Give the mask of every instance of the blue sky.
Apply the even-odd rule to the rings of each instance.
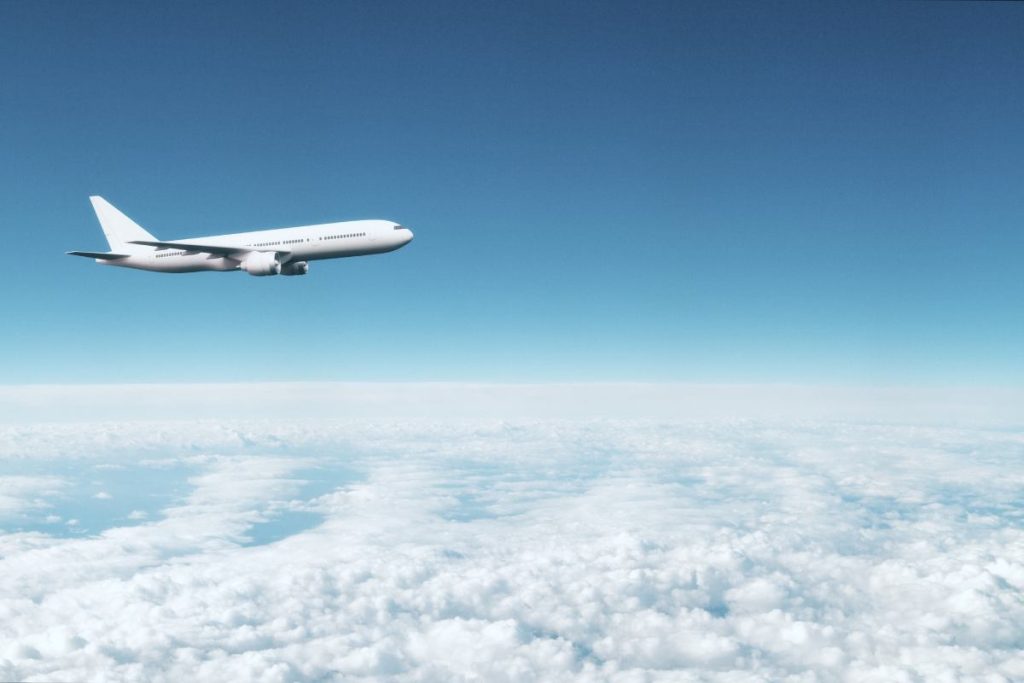
[[[0,188],[0,224],[9,256],[1,281],[0,383],[286,380],[672,381],[879,384],[1021,384],[1024,380],[1024,248],[1023,7],[1015,4],[525,3],[142,3],[0,3]],[[314,264],[307,278],[252,278],[240,273],[170,276],[108,268],[63,255],[64,250],[106,248],[86,197],[100,193],[160,238],[358,218],[390,218],[414,228],[417,241],[393,255]]]

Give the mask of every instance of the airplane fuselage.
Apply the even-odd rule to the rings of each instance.
[[[413,232],[395,223],[381,220],[360,220],[183,239],[177,240],[186,243],[207,243],[240,248],[250,247],[252,252],[277,253],[277,260],[283,264],[384,253],[396,250],[411,241]],[[239,270],[240,262],[237,258],[182,249],[143,247],[146,251],[116,260],[96,260],[103,264],[170,273],[181,273],[211,270],[216,271]]]

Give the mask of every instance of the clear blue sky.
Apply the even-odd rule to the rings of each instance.
[[[936,3],[262,3],[0,2],[0,223],[8,260],[0,280],[0,383],[315,379],[540,381],[591,380],[925,384],[1024,384],[1024,5]],[[100,267],[63,251],[107,248],[86,198],[100,193],[161,238],[369,217],[399,220],[417,232],[411,246],[387,256],[314,263],[307,278],[253,278],[243,274],[164,275]]]

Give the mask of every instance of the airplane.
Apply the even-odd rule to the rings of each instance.
[[[254,276],[284,275],[289,276],[306,275],[309,261],[384,253],[401,248],[413,239],[412,231],[396,223],[383,220],[361,220],[228,234],[169,241],[160,241],[100,196],[91,196],[90,200],[110,247],[110,252],[70,251],[66,254],[94,258],[97,263],[167,273],[181,273],[203,271],[243,271]]]

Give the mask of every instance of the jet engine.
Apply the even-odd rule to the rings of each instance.
[[[275,252],[253,252],[246,256],[244,260],[240,263],[240,269],[254,276],[264,276],[281,274],[282,269],[281,265],[277,260]]]
[[[305,275],[308,271],[308,262],[302,261],[292,262],[284,264],[281,268],[281,274],[286,276]]]

